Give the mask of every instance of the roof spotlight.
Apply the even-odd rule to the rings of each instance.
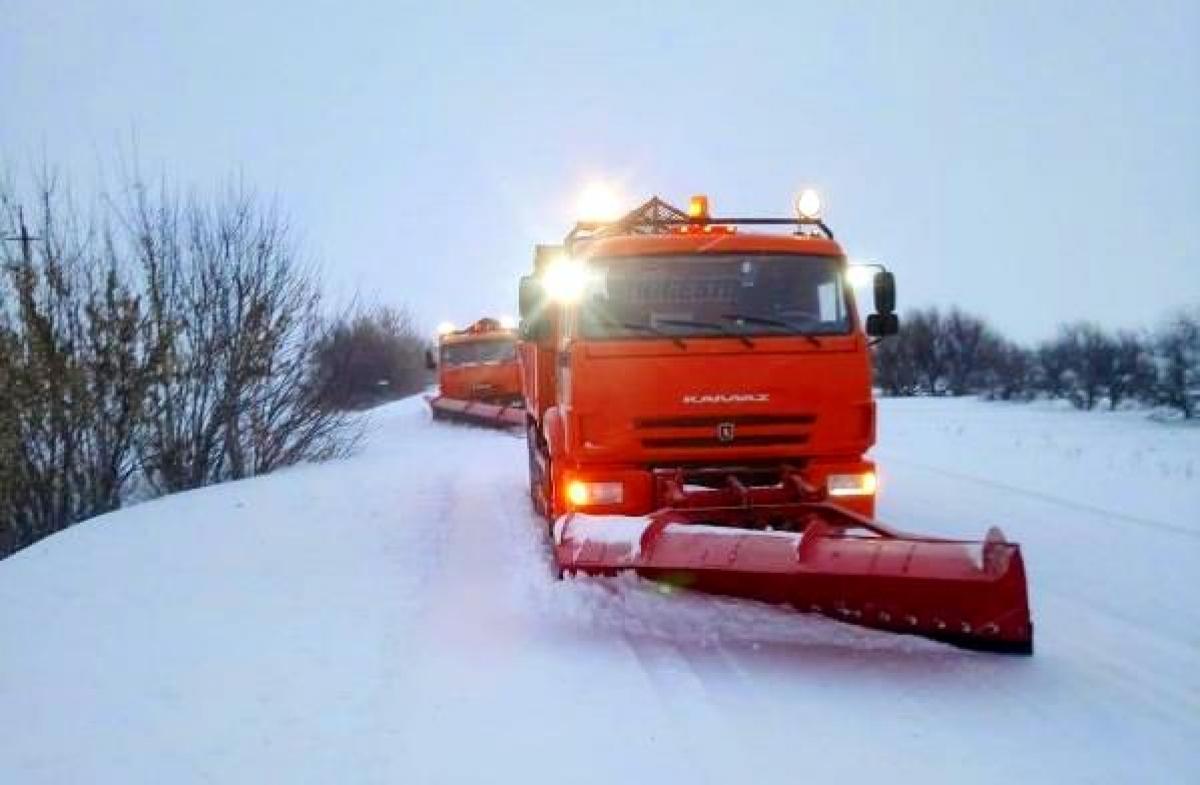
[[[820,220],[822,212],[822,201],[820,196],[816,190],[809,188],[802,190],[796,199],[795,206],[796,211],[800,220],[805,221],[816,221]]]
[[[577,198],[576,213],[581,221],[609,222],[618,220],[624,213],[623,205],[624,199],[614,186],[606,182],[596,181],[587,184]]]

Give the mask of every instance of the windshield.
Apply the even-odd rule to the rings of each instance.
[[[515,342],[511,340],[491,340],[469,343],[448,344],[441,347],[441,360],[444,365],[453,366],[472,364],[497,363],[514,360],[515,356]]]
[[[579,321],[581,335],[590,338],[621,338],[637,336],[708,337],[725,335],[846,334],[851,327],[838,259],[820,256],[741,254],[630,257],[592,260],[589,265],[598,273],[596,288],[580,308]]]

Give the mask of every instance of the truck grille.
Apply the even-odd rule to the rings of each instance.
[[[637,432],[642,446],[647,449],[722,448],[802,445],[809,441],[817,416],[809,414],[743,414],[739,415],[688,415],[639,418],[634,421],[634,428]],[[732,425],[732,434],[722,439],[722,429],[727,429]]]

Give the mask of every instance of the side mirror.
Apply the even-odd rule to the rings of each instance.
[[[875,310],[877,314],[886,316],[894,314],[896,302],[895,275],[887,271],[880,271],[874,276],[873,285]]]
[[[520,331],[522,338],[535,341],[539,340],[543,337],[546,327],[545,305],[546,297],[540,282],[534,276],[524,276],[520,279],[519,290]]]
[[[428,347],[425,351],[425,365],[428,370],[435,370],[437,367],[437,360],[433,350]]]
[[[899,320],[896,314],[892,313],[883,314],[879,313],[875,313],[868,316],[865,327],[868,336],[881,338],[897,334],[899,331]]]

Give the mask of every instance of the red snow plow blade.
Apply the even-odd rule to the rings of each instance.
[[[644,577],[696,590],[789,605],[860,626],[918,635],[970,649],[1005,653],[1032,654],[1033,640],[1023,561],[1018,544],[1006,542],[996,528],[982,541],[958,541],[907,535],[823,501],[724,507],[670,507],[644,517],[609,516],[568,513],[555,524],[555,557],[564,573],[609,574],[632,569]],[[703,490],[684,494],[702,497],[724,491]],[[779,493],[781,487],[760,490]]]
[[[451,420],[491,427],[506,428],[524,426],[526,421],[525,409],[518,405],[488,403],[480,401],[456,399],[443,396],[426,396],[426,400],[430,407],[435,420]]]

